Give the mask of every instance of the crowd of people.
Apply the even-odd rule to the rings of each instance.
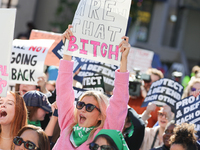
[[[15,92],[7,91],[7,97],[0,97],[0,150],[16,150],[25,149],[32,150],[36,149],[45,150],[59,150],[63,149],[92,150],[158,150],[198,150],[196,132],[193,124],[185,123],[179,125],[175,124],[174,117],[174,113],[169,105],[158,106],[154,103],[149,103],[147,107],[141,107],[147,94],[150,89],[152,83],[164,77],[162,72],[154,68],[147,70],[147,74],[150,76],[151,80],[142,84],[139,96],[129,95],[129,72],[127,69],[127,58],[130,49],[129,38],[123,35],[122,40],[119,44],[120,51],[122,55],[119,69],[115,71],[114,87],[110,98],[103,93],[98,91],[86,91],[74,105],[75,97],[73,87],[73,76],[74,78],[72,56],[64,54],[58,70],[54,68],[56,70],[55,77],[50,74],[42,75],[38,80],[38,86],[33,85],[17,84],[15,87]],[[200,79],[198,75],[200,68],[190,80],[184,91],[182,98],[199,94],[200,84]],[[71,30],[72,26],[70,24],[62,36],[62,41],[71,40],[70,37],[74,35]]]

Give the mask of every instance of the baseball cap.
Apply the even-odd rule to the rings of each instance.
[[[24,94],[23,98],[26,104],[26,106],[32,106],[39,107],[46,111],[50,113],[51,111],[51,106],[46,95],[39,91],[33,90],[35,91],[29,91]]]

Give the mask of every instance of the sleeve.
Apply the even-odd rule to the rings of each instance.
[[[130,137],[126,137],[125,139],[129,148],[129,149],[134,150],[139,150],[139,148],[140,148],[143,141],[145,129],[145,124],[143,120],[141,118],[133,108],[129,108],[128,112],[128,116],[129,116],[134,127],[134,131],[132,136]],[[133,141],[137,141],[138,142],[133,142]]]
[[[110,103],[107,109],[106,114],[106,118],[103,129],[111,129],[118,130],[122,131],[127,113],[127,109],[129,98],[129,92],[128,88],[129,82],[129,72],[119,72],[119,69],[115,71],[115,79],[114,84],[113,95],[110,99],[109,103]]]
[[[74,102],[75,98],[74,93],[72,82],[73,82],[73,66],[74,62],[72,61],[62,60],[61,59],[58,73],[58,77],[56,83],[56,92],[57,96],[56,100],[58,108],[58,120],[61,131],[62,132],[68,125],[72,123],[74,114]]]

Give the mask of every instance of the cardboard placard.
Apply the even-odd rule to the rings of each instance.
[[[138,48],[132,47],[131,47],[128,57],[128,62],[127,67],[129,71],[129,72],[133,72],[134,68],[139,68],[142,73],[146,72],[150,67],[151,69],[152,59],[153,61],[154,52]]]
[[[43,72],[44,62],[48,51],[51,46],[54,42],[54,40],[17,40],[17,39],[13,41],[13,48],[12,50],[10,72],[11,72],[10,77],[11,82],[13,83],[24,84],[37,85],[38,77],[43,76]]]
[[[56,57],[52,51],[55,47],[61,40],[61,34],[57,33],[44,31],[38,30],[32,30],[31,33],[29,40],[30,38],[30,40],[35,39],[50,39],[55,40],[51,47],[50,47],[45,60],[45,65],[49,66],[53,65],[54,66],[59,66],[59,62],[60,62],[58,58]]]
[[[16,13],[16,9],[2,9],[1,7],[0,12],[0,21],[1,19],[0,28],[0,47],[1,45],[0,56],[0,97],[6,97],[7,93],[9,76],[10,72],[9,73],[10,63],[10,57],[12,48],[12,44],[14,31],[15,19]]]
[[[131,0],[119,0],[115,1],[101,0],[81,0],[76,10],[72,25],[73,25],[72,31],[74,36],[72,36],[70,41],[67,40],[65,44],[64,54],[70,55],[78,57],[85,58],[116,65],[120,65],[121,54],[118,46],[122,40],[122,36],[124,36],[126,31],[129,14],[131,2]]]

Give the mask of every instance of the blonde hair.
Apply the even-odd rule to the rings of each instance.
[[[91,139],[92,138],[94,134],[97,129],[103,128],[104,123],[106,118],[106,110],[109,104],[108,97],[102,93],[98,91],[87,91],[80,97],[79,101],[82,101],[83,98],[87,96],[93,96],[97,101],[99,106],[101,118],[101,122],[100,120],[97,125],[91,132],[88,139]],[[73,128],[78,122],[77,109],[75,109],[74,114],[74,123],[72,123],[69,127],[68,134],[72,132],[73,130]]]
[[[184,91],[183,96],[182,94],[182,99],[187,97],[190,96],[190,91],[192,86],[196,83],[200,83],[200,78],[192,78],[189,82],[187,86]]]
[[[163,73],[159,70],[155,68],[149,68],[146,73],[151,75],[152,74],[159,76],[160,79],[164,77]]]

